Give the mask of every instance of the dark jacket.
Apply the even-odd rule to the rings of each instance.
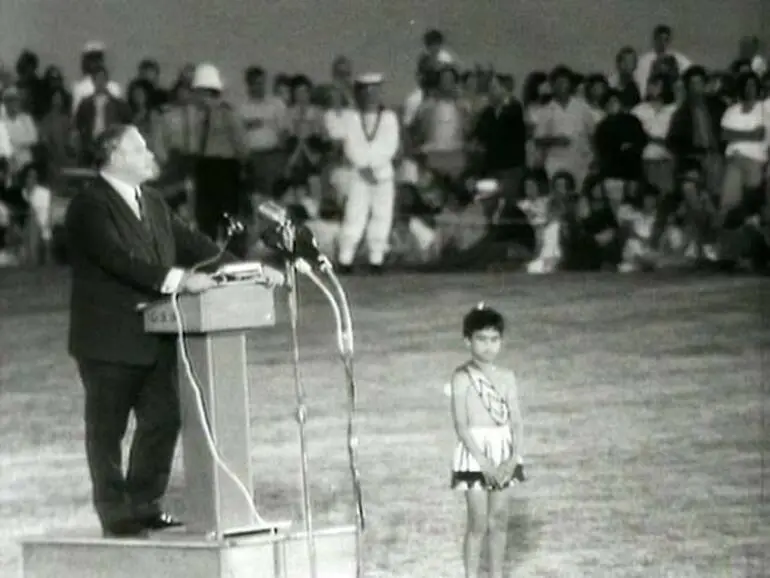
[[[522,105],[517,101],[513,100],[503,105],[499,112],[496,107],[489,105],[481,111],[474,130],[473,136],[484,149],[480,169],[483,174],[488,174],[508,169],[526,166],[526,152],[527,130]]]
[[[189,228],[171,212],[157,192],[143,187],[143,209],[150,229],[139,220],[118,193],[103,178],[97,178],[91,186],[73,198],[67,210],[65,229],[72,274],[70,318],[69,351],[74,358],[137,365],[152,365],[162,352],[174,351],[174,337],[144,333],[142,314],[136,310],[137,304],[161,298],[160,288],[172,266],[189,267],[218,253],[220,248],[205,236]],[[225,255],[221,262],[235,260],[231,255]]]
[[[693,135],[694,137],[692,106],[691,102],[685,101],[673,114],[667,138],[667,145],[679,162],[689,157],[705,153],[706,151],[698,150],[693,143]],[[722,141],[721,121],[727,107],[721,100],[714,98],[706,98],[705,103],[711,121],[713,134],[717,142],[718,152],[723,153],[726,145]]]
[[[594,137],[594,142],[601,173],[604,178],[620,179],[630,181],[639,181],[642,177],[642,153],[648,142],[648,137],[641,123],[637,117],[629,113],[621,113],[607,116],[597,126]]]

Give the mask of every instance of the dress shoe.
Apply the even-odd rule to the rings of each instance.
[[[143,517],[138,520],[142,527],[148,530],[162,530],[170,528],[183,526],[184,524],[167,513],[161,512],[151,516]]]
[[[123,519],[104,526],[103,531],[104,537],[111,538],[141,537],[147,535],[147,529],[146,525],[139,521],[134,519]]]

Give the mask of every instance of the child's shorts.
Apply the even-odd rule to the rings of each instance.
[[[451,484],[452,489],[464,491],[473,489],[484,490],[494,489],[486,484],[480,466],[462,442],[458,441],[453,458]],[[489,427],[475,427],[470,429],[470,433],[487,458],[491,459],[496,466],[511,458],[512,454],[512,436],[509,426],[491,426]],[[504,486],[509,486],[510,482]]]

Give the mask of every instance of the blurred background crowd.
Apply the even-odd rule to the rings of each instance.
[[[578,71],[564,65],[518,78],[454,53],[449,36],[437,29],[423,34],[413,90],[401,103],[385,103],[400,118],[400,145],[394,161],[396,193],[385,269],[406,266],[473,268],[515,263],[538,275],[563,270],[611,270],[627,272],[685,265],[766,271],[770,244],[770,71],[758,38],[736,39],[736,53],[725,54],[723,70],[708,70],[698,64],[698,56],[676,45],[675,31],[663,24],[651,31],[649,47],[620,47],[612,71]],[[33,50],[23,50],[13,66],[0,69],[0,267],[67,261],[59,233],[69,198],[93,179],[93,144],[101,132],[114,123],[134,123],[156,155],[162,171],[155,185],[179,216],[217,238],[223,235],[225,209],[250,225],[238,249],[245,257],[260,250],[256,205],[268,198],[282,203],[314,232],[324,253],[334,256],[347,202],[350,168],[338,122],[343,112],[361,105],[356,82],[359,74],[382,71],[356,70],[355,58],[339,55],[317,79],[267,68],[257,62],[242,72],[248,98],[233,102],[215,64],[197,63],[184,66],[169,84],[154,58],[140,60],[134,78],[124,84],[111,77],[108,46],[94,41],[83,48],[80,79],[65,79],[57,63],[41,63]]]

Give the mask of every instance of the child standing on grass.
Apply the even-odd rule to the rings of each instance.
[[[452,378],[452,412],[458,440],[453,459],[451,487],[465,492],[468,516],[463,548],[463,555],[466,578],[478,577],[483,538],[489,533],[489,578],[502,578],[506,547],[510,490],[513,484],[524,479],[522,452],[523,424],[519,407],[516,381],[513,372],[495,365],[495,360],[500,352],[504,329],[504,319],[500,313],[482,303],[467,314],[463,321],[463,336],[472,358],[455,370]]]

